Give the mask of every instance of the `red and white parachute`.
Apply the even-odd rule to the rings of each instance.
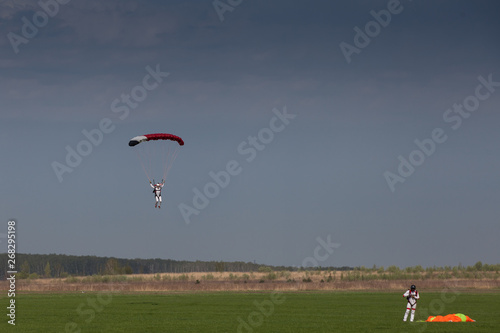
[[[179,147],[184,145],[184,141],[179,137],[175,135],[166,133],[156,133],[152,134],[147,134],[134,137],[129,142],[129,146],[134,148],[142,165],[144,171],[149,181],[161,175],[163,180],[165,179],[177,155],[178,149]]]

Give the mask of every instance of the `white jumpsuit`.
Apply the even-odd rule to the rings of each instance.
[[[415,311],[417,303],[417,301],[419,298],[419,294],[417,290],[413,290],[408,289],[403,295],[404,298],[405,296],[408,300],[407,306],[403,321],[406,321],[409,313],[411,312],[410,321],[413,322],[414,320]]]
[[[150,186],[154,189],[153,193],[154,191],[156,201],[155,208],[160,202],[160,206],[162,201],[161,196],[161,190],[164,185],[164,183],[159,183],[154,185],[150,183]]]

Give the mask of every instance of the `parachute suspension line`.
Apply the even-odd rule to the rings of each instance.
[[[166,178],[171,167],[172,166],[178,151],[177,147],[173,145],[168,145],[164,147],[164,158],[165,156],[164,166],[163,179],[167,179]]]
[[[151,179],[144,164],[138,151],[137,149],[136,152],[136,153],[143,169],[149,181],[151,182]]]
[[[140,156],[141,162],[142,163],[147,175],[149,182],[153,178],[151,177],[155,175],[149,174],[152,172],[151,165],[151,161],[149,157],[150,155],[150,147],[148,146],[140,146],[138,150]]]
[[[153,160],[152,156],[153,154],[153,150],[152,145],[146,145],[141,148],[144,148],[144,152],[145,156],[144,160],[146,161],[147,165],[147,170],[150,170],[148,171],[153,172]],[[154,142],[151,143],[154,144]],[[153,174],[152,176],[154,176]]]
[[[182,139],[174,135],[165,133],[157,133],[155,134],[148,134],[135,137],[129,141],[129,146],[132,147],[139,145],[141,145],[133,150],[135,150],[144,172],[150,182],[159,176],[159,173],[163,171],[163,176],[162,180],[165,180],[177,156],[179,147],[184,144]],[[147,144],[142,143],[145,141],[152,141]]]
[[[170,157],[169,155],[168,163],[166,163],[166,165],[164,173],[164,178],[162,179],[166,179],[166,177],[176,158],[178,154],[178,148],[175,148],[172,153]]]
[[[162,166],[161,170],[163,171],[162,177],[162,181],[166,180],[165,179],[165,172],[166,164],[168,160],[168,153],[167,149],[169,145],[167,144],[162,147]]]
[[[163,148],[163,158],[164,156],[163,163],[163,175],[162,179],[165,180],[166,178],[166,171],[168,167],[168,164],[170,152],[170,144],[166,144]]]

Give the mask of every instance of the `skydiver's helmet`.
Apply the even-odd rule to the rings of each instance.
[[[416,290],[416,286],[415,285],[411,285],[410,289],[412,290],[410,291],[415,291]]]

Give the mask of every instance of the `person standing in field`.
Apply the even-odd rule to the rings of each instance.
[[[415,285],[411,285],[410,289],[407,290],[403,295],[407,300],[408,301],[406,311],[403,319],[406,323],[408,315],[411,310],[410,322],[413,322],[416,308],[417,301],[419,298],[419,294],[417,290]]]

